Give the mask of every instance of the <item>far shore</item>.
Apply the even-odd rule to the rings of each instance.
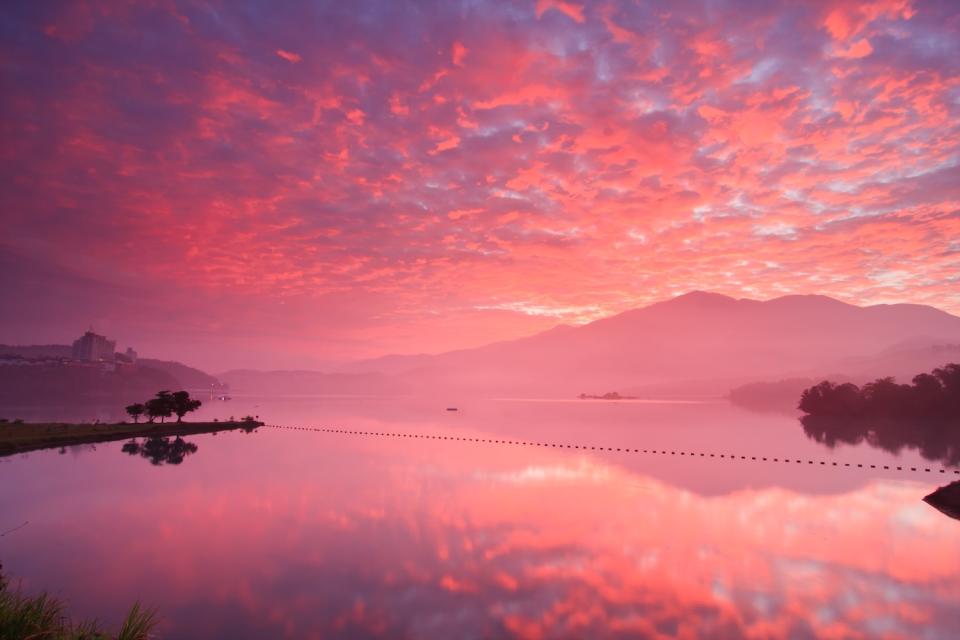
[[[111,424],[95,423],[0,423],[0,457],[37,450],[84,444],[123,440],[140,437],[163,437],[192,435],[240,429],[251,430],[265,423],[254,420],[210,422],[125,423]]]

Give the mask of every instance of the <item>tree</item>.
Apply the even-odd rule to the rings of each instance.
[[[130,405],[125,408],[126,411],[134,420],[137,424],[139,419],[147,410],[146,406],[142,403],[136,403]]]
[[[934,370],[933,375],[938,379],[942,386],[943,390],[943,411],[948,414],[960,416],[960,364],[950,363]]]
[[[896,380],[889,376],[885,378],[878,378],[872,382],[863,385],[863,396],[864,408],[868,414],[880,416],[888,416],[903,415],[909,411],[911,390],[909,386],[904,384],[897,384]]]
[[[850,382],[838,385],[828,381],[824,381],[805,390],[802,394],[798,408],[806,413],[815,415],[846,416],[856,415],[861,410],[861,393],[859,388]]]
[[[155,398],[148,400],[145,404],[149,422],[153,423],[157,417],[161,418],[162,423],[166,417],[170,417],[173,413],[174,408],[172,394],[168,391],[161,391],[157,393]]]
[[[910,394],[912,411],[917,415],[925,415],[934,414],[942,410],[944,392],[940,381],[936,376],[926,373],[922,373],[915,376],[912,381],[912,386]]]
[[[191,399],[188,391],[178,391],[171,395],[173,413],[177,414],[177,423],[182,422],[183,416],[187,413],[194,411],[199,408],[202,404],[201,400]]]

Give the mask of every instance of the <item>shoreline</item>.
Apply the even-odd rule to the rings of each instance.
[[[193,435],[241,429],[251,430],[264,424],[260,421],[224,421],[218,422],[124,423],[108,424],[48,423],[8,423],[0,424],[0,457],[38,450],[83,444],[115,441],[141,437],[164,437]]]

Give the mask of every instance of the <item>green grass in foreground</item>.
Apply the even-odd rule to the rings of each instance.
[[[24,595],[19,589],[13,590],[5,577],[0,574],[0,640],[110,640],[147,640],[156,625],[155,611],[142,608],[139,603],[134,604],[117,633],[111,634],[102,630],[97,621],[72,622],[65,614],[65,604],[45,593],[34,596]]]

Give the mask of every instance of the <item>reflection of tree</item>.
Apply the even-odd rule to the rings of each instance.
[[[896,454],[905,448],[918,450],[925,459],[949,465],[960,465],[960,419],[845,418],[841,417],[808,415],[800,418],[805,434],[810,438],[832,449],[839,444],[857,444],[864,442],[874,447]]]
[[[173,439],[166,437],[155,437],[145,438],[142,443],[135,439],[123,444],[122,451],[131,455],[138,455],[150,461],[152,465],[172,464],[176,465],[182,463],[185,457],[194,453],[198,450],[198,446],[178,436]]]

